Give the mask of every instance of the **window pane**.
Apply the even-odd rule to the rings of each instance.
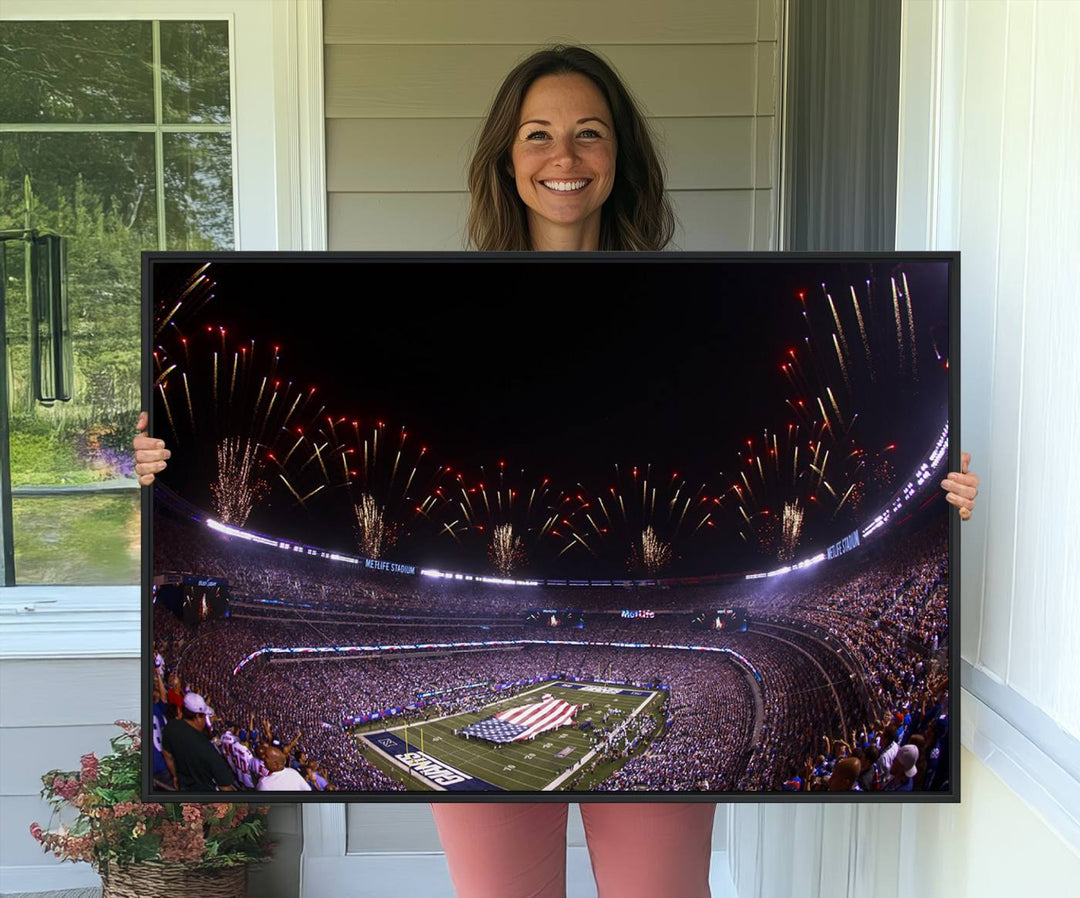
[[[166,21],[160,25],[162,77],[163,121],[167,123],[228,123],[230,119],[230,97],[228,23],[224,21],[190,22]]]
[[[6,21],[0,31],[0,121],[11,123],[121,123],[154,121],[151,22],[18,22]]]
[[[77,233],[96,240],[103,231],[132,238],[141,248],[154,249],[157,240],[156,195],[153,134],[104,132],[88,133],[5,133],[0,133],[0,228],[23,227],[30,211],[29,225],[71,237]],[[27,208],[27,177],[32,198]],[[86,263],[92,264],[97,254],[92,252]]]
[[[138,584],[140,573],[140,494],[137,488],[128,492],[97,495],[58,495],[46,497],[14,497],[12,502],[16,572],[19,584],[37,584],[41,583],[79,585],[114,584]]]
[[[5,242],[7,282],[6,320],[12,440],[24,435],[49,436],[48,444],[37,442],[38,453],[12,453],[12,484],[72,484],[124,475],[114,470],[102,478],[97,443],[116,449],[129,439],[139,404],[140,338],[140,250],[157,248],[153,134],[58,134],[0,134],[0,229],[31,227],[67,237],[67,287],[74,361],[73,401],[46,407],[34,401],[30,372],[29,322],[23,242]]]
[[[171,250],[231,250],[234,244],[231,135],[227,134],[164,134],[166,236],[166,247]]]
[[[132,560],[128,534],[138,495],[68,495],[44,498],[18,497],[17,487],[89,484],[133,478],[130,444],[140,398],[140,250],[157,248],[153,134],[8,134],[0,134],[0,229],[30,226],[67,237],[67,286],[74,361],[73,401],[46,406],[35,401],[30,374],[30,344],[24,242],[15,240],[4,243],[6,277],[5,328],[10,395],[11,467],[17,580],[21,583],[135,583],[138,576],[138,559]]]

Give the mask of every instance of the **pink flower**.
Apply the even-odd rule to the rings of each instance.
[[[215,803],[207,806],[217,818],[223,818],[227,816],[232,809],[232,805],[228,803]]]
[[[81,756],[81,779],[85,782],[91,782],[97,780],[99,769],[99,762],[96,756],[92,752]]]
[[[79,792],[79,785],[78,781],[61,777],[57,777],[53,784],[53,790],[62,798],[70,801]]]
[[[205,848],[205,841],[201,826],[175,822],[167,822],[162,824],[161,831],[162,835],[161,852],[162,861],[176,861],[187,862],[200,860]]]
[[[125,816],[133,809],[134,805],[130,802],[118,802],[113,807],[113,815],[117,818]]]
[[[71,839],[68,844],[67,849],[68,854],[73,860],[82,861],[89,861],[93,860],[94,850],[93,838],[88,835]]]
[[[41,826],[37,822],[33,822],[30,826],[30,832],[33,838],[40,843],[43,842],[43,831]]]
[[[200,806],[191,804],[184,804],[182,807],[182,815],[185,822],[192,823],[198,823],[202,822],[202,811]]]
[[[147,803],[142,806],[142,812],[148,817],[158,817],[163,815],[165,811],[164,805],[157,803]]]

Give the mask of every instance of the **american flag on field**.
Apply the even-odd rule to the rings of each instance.
[[[574,705],[544,693],[542,701],[513,708],[476,722],[463,729],[463,733],[497,743],[506,743],[526,739],[545,731],[557,728],[571,723],[576,712],[588,704]]]

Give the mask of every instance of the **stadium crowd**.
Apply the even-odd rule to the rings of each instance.
[[[166,712],[182,709],[185,691],[201,696],[215,709],[211,738],[226,758],[253,757],[239,786],[256,787],[275,751],[314,788],[381,792],[403,788],[373,764],[343,722],[384,714],[421,719],[483,709],[540,679],[558,677],[663,687],[669,691],[667,720],[661,727],[651,715],[597,733],[598,760],[624,761],[599,788],[645,790],[823,788],[859,763],[856,788],[896,788],[892,761],[914,759],[934,774],[917,779],[923,788],[941,788],[949,766],[940,764],[948,726],[947,681],[931,675],[948,628],[944,602],[947,562],[933,533],[906,538],[838,564],[793,573],[782,583],[772,579],[670,589],[640,588],[625,593],[612,588],[548,589],[451,582],[373,571],[347,571],[342,564],[220,536],[191,524],[165,519],[166,539],[155,539],[155,569],[227,578],[235,598],[231,617],[186,626],[160,607],[154,615],[153,631]],[[525,626],[521,612],[543,604],[594,608],[645,607],[685,612],[738,605],[747,609],[752,628],[744,634],[691,628],[687,614],[670,613],[628,621],[612,615],[588,614],[584,629]],[[425,645],[423,649],[390,653],[376,648],[348,661],[262,655],[233,673],[240,661],[265,647],[343,646]],[[751,663],[757,675],[730,656],[676,649],[615,647],[604,643],[732,648]],[[498,649],[447,648],[445,643],[511,641]],[[158,779],[168,788],[168,775],[159,767]]]

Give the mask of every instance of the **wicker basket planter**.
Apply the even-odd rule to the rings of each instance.
[[[243,864],[231,867],[207,871],[195,869],[185,864],[143,862],[121,869],[115,866],[102,876],[102,898],[245,898],[247,883],[247,866]]]
[[[111,739],[112,753],[99,757],[91,753],[82,756],[80,771],[51,770],[42,776],[42,796],[53,811],[52,824],[61,813],[69,822],[49,831],[36,822],[29,825],[30,834],[45,851],[64,861],[89,862],[102,878],[102,898],[246,898],[248,864],[269,860],[274,852],[266,821],[269,808],[224,802],[170,803],[142,802],[140,798],[142,760],[140,727],[131,721],[116,721],[123,733]]]

